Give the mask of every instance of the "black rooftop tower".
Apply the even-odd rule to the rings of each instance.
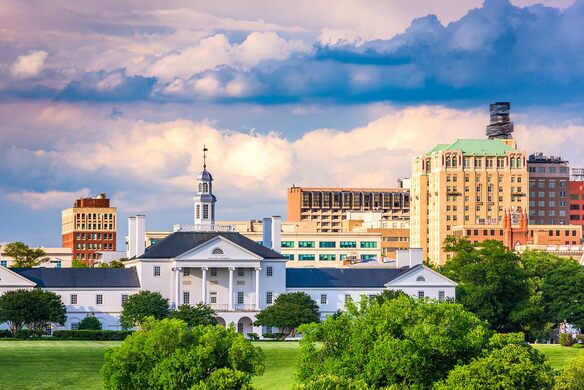
[[[497,102],[490,105],[490,124],[486,128],[486,134],[489,139],[511,139],[514,128],[514,124],[510,120],[510,102]]]

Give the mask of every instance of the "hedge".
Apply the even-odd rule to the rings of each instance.
[[[52,334],[54,338],[70,340],[96,340],[119,341],[123,340],[134,331],[125,331],[103,330],[55,330]]]

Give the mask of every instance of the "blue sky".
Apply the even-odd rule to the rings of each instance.
[[[285,213],[286,189],[289,185],[393,186],[397,178],[409,176],[411,158],[436,144],[460,138],[483,138],[490,101],[510,100],[520,148],[530,152],[540,151],[569,158],[573,166],[584,166],[579,144],[583,134],[584,46],[584,1],[556,0],[539,1],[473,0],[314,1],[220,0],[209,2],[175,1],[105,1],[81,5],[64,0],[23,2],[4,0],[0,14],[0,197],[0,241],[22,240],[34,245],[60,245],[60,211],[79,196],[108,192],[119,210],[119,231],[125,235],[127,215],[146,212],[148,229],[167,229],[174,223],[190,223],[194,177],[200,169],[202,143],[210,148],[209,167],[215,176],[219,219],[238,220]]]

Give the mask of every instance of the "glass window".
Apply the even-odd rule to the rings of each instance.
[[[327,304],[328,298],[327,300],[327,295],[325,294],[321,294],[320,303],[323,304]]]
[[[340,244],[340,248],[356,248],[356,241],[341,241]]]
[[[351,295],[349,294],[345,294],[344,301],[346,305],[351,299]]]
[[[240,291],[238,291],[237,296],[237,304],[244,304],[244,292]]]
[[[208,219],[209,217],[209,205],[205,204],[204,206],[203,204],[203,219]]]
[[[238,268],[237,271],[237,276],[239,277],[243,277],[244,275],[244,268]]]
[[[418,291],[418,298],[420,298],[420,299],[425,297],[425,295],[424,291]]]
[[[314,248],[315,246],[315,242],[313,241],[299,241],[298,243],[298,247],[301,248]]]
[[[268,277],[272,277],[273,275],[273,268],[272,266],[268,266],[266,269],[266,273]]]
[[[439,291],[438,294],[438,298],[439,302],[443,302],[445,299],[445,292],[443,291]]]
[[[215,277],[217,276],[217,268],[210,268],[210,276]]]
[[[315,260],[315,255],[313,254],[299,254],[298,257],[298,259],[302,261],[306,261]]]
[[[217,292],[210,292],[210,303],[212,304],[216,304],[217,302]]]
[[[334,248],[336,247],[336,243],[333,241],[320,241],[319,243],[319,247],[322,248]]]
[[[363,248],[376,248],[377,246],[375,241],[361,241],[360,243],[360,247]]]
[[[73,305],[77,305],[78,303],[78,295],[76,294],[71,294],[70,297],[70,304]]]
[[[283,257],[289,260],[294,260],[294,254],[282,254]]]
[[[123,305],[128,301],[128,297],[130,297],[126,294],[122,294],[121,299],[121,304]]]
[[[154,277],[159,277],[161,274],[161,267],[159,266],[154,266],[153,269],[153,273]]]
[[[190,292],[186,291],[184,291],[183,294],[183,301],[182,303],[186,305],[190,305]]]
[[[266,303],[267,305],[271,305],[273,302],[273,293],[269,291],[267,292],[266,293]]]
[[[102,305],[103,303],[103,294],[97,294],[96,297],[96,305]]]
[[[374,259],[377,257],[376,255],[372,254],[361,254],[360,258],[363,260]]]
[[[319,260],[329,261],[333,261],[336,260],[336,255],[334,254],[320,254],[319,256]]]
[[[281,243],[281,247],[284,248],[294,248],[294,241],[282,241]]]
[[[183,276],[186,277],[190,276],[190,268],[183,268]]]

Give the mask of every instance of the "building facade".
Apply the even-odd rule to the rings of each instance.
[[[45,252],[45,256],[48,260],[40,264],[40,267],[53,268],[66,268],[71,267],[72,263],[72,248],[63,248],[41,247],[37,248],[41,249]],[[7,267],[13,267],[13,259],[9,257],[4,254],[3,249],[8,243],[0,243],[0,266]]]
[[[570,175],[568,162],[557,156],[546,156],[541,153],[530,154],[527,162],[529,175],[529,224],[548,225],[560,225],[569,224],[568,184]]]
[[[584,168],[573,168],[571,178],[568,184],[569,222],[571,224],[584,226]]]
[[[360,188],[318,188],[298,187],[294,186],[288,189],[288,221],[294,222],[307,221],[312,221],[317,224],[316,232],[342,232],[342,222],[347,219],[346,211],[358,211],[381,210],[383,214],[383,219],[390,220],[409,220],[410,198],[409,189],[405,188],[390,189],[386,188],[377,189],[373,188],[366,189]]]
[[[94,197],[76,199],[74,203],[73,207],[62,211],[62,246],[65,248],[71,248],[73,258],[92,264],[98,259],[98,252],[109,251],[116,251],[117,230],[116,226],[117,222],[116,208],[110,206],[110,199],[107,198],[106,194],[103,193]]]

